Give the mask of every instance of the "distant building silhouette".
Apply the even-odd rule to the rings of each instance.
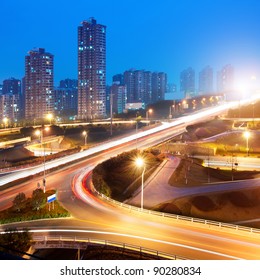
[[[129,70],[124,72],[124,85],[126,86],[127,90],[127,103],[133,103],[138,101],[136,101],[135,86],[135,76],[134,71],[136,70],[131,69]]]
[[[112,78],[113,84],[116,83],[120,85],[124,85],[124,75],[122,74],[117,74],[118,75],[114,75]]]
[[[234,69],[232,65],[228,64],[227,63],[217,74],[217,91],[221,93],[225,93],[230,92],[234,90]]]
[[[180,77],[180,90],[183,94],[186,99],[195,95],[195,71],[190,67],[181,72]]]
[[[113,83],[113,84],[110,89],[110,92],[109,103],[112,97],[112,112],[118,114],[123,113],[125,109],[126,103],[126,96],[127,92],[126,87],[127,86],[121,85],[118,83]],[[109,113],[110,115],[110,111],[109,109]]]
[[[207,66],[199,72],[199,94],[202,95],[209,94],[213,92],[213,69],[209,66]]]
[[[54,92],[55,108],[55,115],[59,116],[68,117],[72,117],[77,115],[78,93],[78,81],[75,79],[64,79],[66,80],[61,80],[60,83],[59,87],[56,87]]]
[[[25,56],[25,117],[27,120],[38,119],[42,119],[49,113],[54,113],[54,84],[53,86],[54,78],[53,69],[54,57],[51,53],[45,52],[45,48],[37,48],[29,51],[29,55]]]
[[[106,115],[106,26],[97,23],[97,21],[93,18],[90,19],[81,23],[82,25],[78,27],[78,119],[90,119],[101,118]]]
[[[3,80],[3,84],[1,88],[0,99],[0,119],[6,118],[11,122],[17,122],[21,117],[21,81],[17,79],[13,78]]]
[[[126,87],[127,91],[127,103],[143,103],[145,106],[152,103],[165,99],[166,88],[167,82],[167,74],[163,72],[154,72],[142,70],[137,70],[131,69],[124,72],[124,83]]]
[[[166,73],[162,72],[156,73],[158,72],[154,72],[153,74],[152,72],[152,103],[154,103],[158,101],[164,100],[165,98],[166,89],[167,85],[167,77]]]

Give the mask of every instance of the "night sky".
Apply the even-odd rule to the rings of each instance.
[[[107,84],[111,84],[112,76],[132,68],[167,72],[169,83],[176,83],[179,89],[179,77],[182,70],[192,66],[196,72],[196,89],[198,85],[198,72],[207,65],[213,66],[214,74],[226,64],[231,64],[235,67],[237,87],[243,86],[252,76],[256,76],[256,84],[260,79],[260,0],[211,0],[187,0],[183,1],[171,0],[152,1],[148,0],[128,0],[123,1],[115,0],[99,0],[95,1],[81,0],[66,1],[54,0],[36,1],[26,0],[20,1],[2,0],[0,5],[1,9],[0,22],[1,33],[0,72],[0,84],[5,78],[14,77],[20,79],[24,76],[24,58],[28,51],[35,47],[41,47],[55,55],[54,65],[55,85],[62,79],[69,78],[77,78],[77,28],[83,20],[95,17],[97,22],[107,26]]]

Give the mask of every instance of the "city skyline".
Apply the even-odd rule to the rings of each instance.
[[[257,1],[227,1],[219,1],[215,4],[208,1],[188,1],[184,4],[178,1],[163,1],[160,6],[146,1],[138,2],[138,9],[136,9],[137,1],[133,1],[131,6],[119,1],[100,1],[96,3],[84,3],[84,1],[69,2],[67,6],[61,6],[57,3],[53,3],[48,10],[48,19],[43,18],[47,15],[34,12],[44,8],[39,4],[28,0],[21,3],[17,1],[4,1],[1,5],[3,9],[11,11],[11,13],[3,13],[1,20],[3,42],[1,56],[0,82],[11,77],[22,79],[24,72],[23,58],[33,47],[45,48],[55,56],[55,87],[60,80],[67,78],[77,79],[77,26],[83,21],[93,16],[100,22],[107,26],[107,84],[112,84],[112,76],[131,68],[140,69],[151,69],[155,71],[167,73],[169,83],[176,83],[179,90],[179,75],[184,69],[191,67],[195,70],[196,88],[198,88],[198,74],[205,66],[210,65],[213,69],[215,78],[217,72],[226,64],[230,64],[234,66],[240,84],[235,85],[239,87],[252,76],[259,77],[259,68],[260,54],[258,48],[260,41],[257,28],[259,21],[257,13]],[[46,6],[51,2],[47,1]],[[214,88],[216,83],[214,78]]]

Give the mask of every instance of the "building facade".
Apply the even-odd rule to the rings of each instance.
[[[135,79],[134,70],[130,69],[130,70],[124,72],[124,85],[126,86],[127,90],[127,103],[132,103],[136,102],[135,98],[136,94],[135,93]]]
[[[2,90],[0,96],[0,119],[6,118],[11,122],[16,122],[20,120],[21,118],[21,105],[22,107],[21,100],[21,81],[17,79],[13,78],[11,78],[3,81]]]
[[[230,92],[234,90],[234,69],[232,65],[228,64],[227,63],[217,74],[217,91],[221,93],[225,93]]]
[[[51,53],[45,52],[45,48],[37,48],[29,51],[29,55],[25,56],[25,118],[28,120],[44,119],[49,113],[53,114],[54,112],[54,57]]]
[[[165,95],[167,88],[167,77],[166,73],[162,72],[156,73],[158,72],[154,72],[153,74],[152,72],[152,95],[151,100],[152,98],[152,103],[154,103],[165,99]]]
[[[97,21],[93,18],[91,18],[87,21],[83,21],[81,26],[78,27],[78,119],[93,119],[105,117],[106,113],[106,26],[97,23]]]
[[[186,99],[195,95],[195,71],[190,67],[181,72],[180,77],[180,90],[184,96]]]
[[[124,83],[126,87],[127,91],[127,103],[143,103],[145,106],[158,101],[165,99],[166,88],[167,84],[167,74],[163,72],[154,72],[142,70],[134,70],[132,69],[124,72]]]
[[[199,76],[199,93],[200,95],[211,94],[213,91],[213,70],[210,66],[206,66],[205,68],[200,71]]]
[[[110,103],[111,101],[110,107],[110,111],[112,107],[112,112],[118,114],[123,113],[125,109],[126,106],[127,94],[126,86],[120,84],[115,82],[111,87],[110,90]]]
[[[60,83],[59,87],[55,88],[54,92],[55,108],[55,114],[56,116],[73,118],[77,115],[78,95],[78,81],[75,79],[64,79],[66,80],[61,80]]]

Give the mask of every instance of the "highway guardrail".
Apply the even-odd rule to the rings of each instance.
[[[237,231],[260,234],[260,229],[256,228],[249,227],[233,224],[216,221],[197,218],[186,216],[179,215],[156,211],[143,208],[144,209],[142,209],[138,207],[123,203],[124,202],[119,202],[110,198],[99,192],[95,189],[92,182],[91,183],[91,190],[95,192],[99,197],[106,201],[113,204],[130,210],[131,211],[135,211],[149,214],[159,216],[171,218],[176,220],[185,221],[191,222],[194,223],[204,224],[210,226],[214,226],[220,228],[233,229],[231,230]]]
[[[91,238],[86,238],[74,236],[61,236],[63,235],[56,236],[38,235],[34,235],[33,238],[34,243],[33,247],[36,249],[55,248],[66,248],[83,249],[87,249],[88,244],[96,244],[115,247],[120,248],[123,250],[129,250],[137,252],[141,254],[147,254],[152,256],[156,256],[156,258],[163,258],[173,260],[189,260],[181,256],[180,256],[159,251],[131,244],[108,240],[97,239]]]

